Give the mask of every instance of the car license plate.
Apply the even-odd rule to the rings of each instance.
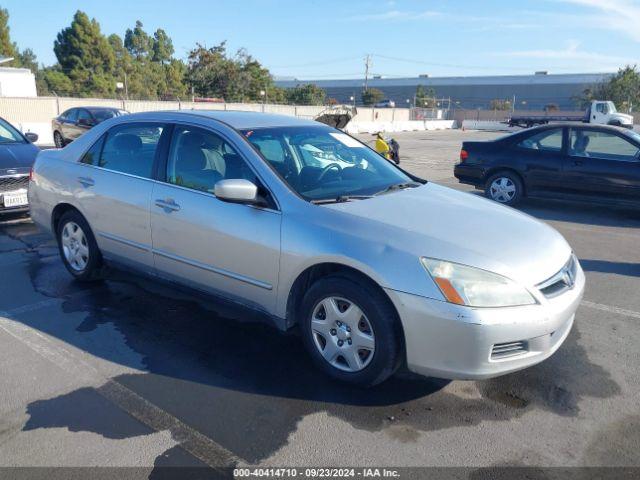
[[[4,207],[13,207],[27,205],[28,201],[27,193],[25,192],[23,193],[12,193],[3,195],[4,203]]]

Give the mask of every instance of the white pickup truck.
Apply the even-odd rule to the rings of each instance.
[[[615,105],[612,101],[604,101],[594,100],[586,110],[585,114],[581,116],[573,115],[552,114],[538,115],[514,115],[508,121],[510,126],[530,127],[535,125],[544,124],[551,122],[563,122],[568,121],[611,125],[633,129],[633,116],[626,114],[617,112]]]

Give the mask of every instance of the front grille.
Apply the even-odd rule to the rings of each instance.
[[[548,298],[553,298],[572,288],[574,284],[577,272],[577,258],[572,254],[569,260],[559,272],[543,282],[537,285],[537,287],[543,295]]]
[[[521,355],[528,352],[528,345],[527,341],[524,340],[520,341],[496,344],[492,346],[491,358],[492,360],[496,360]]]
[[[28,188],[29,178],[28,174],[22,176],[0,177],[0,193],[8,192]]]

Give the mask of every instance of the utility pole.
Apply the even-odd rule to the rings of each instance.
[[[125,69],[124,74],[124,83],[125,95],[125,99],[128,100],[128,88],[127,73]]]
[[[368,79],[369,71],[371,64],[371,57],[368,53],[365,58],[365,70],[364,87],[364,91],[367,91],[368,87]]]

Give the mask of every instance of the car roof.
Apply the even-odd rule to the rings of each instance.
[[[259,128],[277,127],[294,126],[327,126],[323,124],[312,120],[290,116],[268,113],[244,111],[224,110],[177,110],[175,111],[162,111],[134,113],[126,116],[127,121],[138,119],[143,120],[150,120],[175,121],[184,120],[190,117],[203,117],[212,119],[226,124],[236,129]]]
[[[550,123],[543,125],[536,126],[525,130],[529,131],[540,130],[555,128],[567,127],[576,128],[587,128],[591,129],[595,128],[604,130],[619,131],[628,131],[621,127],[611,125],[601,124],[596,124],[581,122],[559,122],[557,123]]]
[[[116,107],[98,106],[89,106],[81,105],[83,106],[70,107],[64,111],[68,111],[74,109],[78,109],[97,110],[124,110],[121,108]]]

